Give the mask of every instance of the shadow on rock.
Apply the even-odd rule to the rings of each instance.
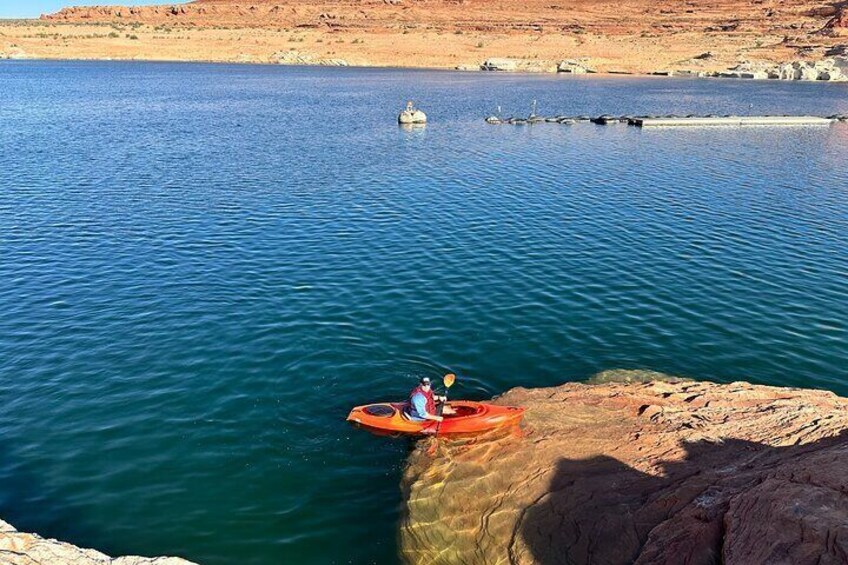
[[[686,456],[682,460],[653,466],[646,460],[643,472],[606,456],[582,460],[561,459],[548,492],[524,510],[509,549],[512,562],[533,561],[544,564],[709,564],[718,563],[751,565],[760,563],[827,564],[848,563],[848,432],[838,436],[799,446],[776,447],[740,440],[685,443]]]

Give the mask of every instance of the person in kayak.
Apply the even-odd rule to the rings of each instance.
[[[447,397],[436,395],[432,392],[431,382],[428,377],[422,377],[418,385],[410,394],[410,398],[406,414],[411,419],[417,421],[431,420],[439,422],[443,420],[443,416],[438,415],[436,408],[436,402],[444,403]],[[441,412],[446,415],[455,414],[454,410],[445,404]]]

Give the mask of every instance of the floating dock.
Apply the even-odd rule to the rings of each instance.
[[[693,115],[681,116],[670,115],[662,116],[613,116],[608,114],[595,117],[585,116],[559,116],[547,117],[532,114],[528,117],[516,117],[504,118],[494,115],[487,117],[485,121],[493,125],[507,124],[512,125],[524,125],[540,123],[554,123],[570,125],[582,122],[589,122],[600,125],[628,124],[639,127],[703,127],[722,126],[729,127],[748,126],[787,127],[828,126],[836,122],[848,122],[848,115],[838,114],[827,117],[807,116],[719,116],[712,115],[700,116]]]
[[[829,126],[834,120],[827,118],[811,116],[734,116],[732,117],[690,117],[668,118],[635,118],[628,121],[632,124],[641,127],[689,127],[694,126],[698,127],[711,126]]]

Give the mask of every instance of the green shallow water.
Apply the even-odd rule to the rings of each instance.
[[[372,436],[345,425],[346,410],[358,403],[404,397],[419,376],[458,372],[454,396],[482,399],[515,386],[549,386],[612,368],[644,368],[697,378],[822,388],[848,395],[848,168],[844,167],[848,127],[642,131],[621,126],[490,127],[480,118],[499,104],[509,113],[526,112],[535,97],[546,114],[848,113],[847,85],[505,76],[361,69],[309,69],[214,65],[8,62],[0,66],[0,379],[0,516],[20,528],[114,553],[176,554],[204,563],[385,563],[395,561],[400,472],[410,443]],[[394,126],[395,112],[413,96],[432,118],[427,128],[407,132]]]

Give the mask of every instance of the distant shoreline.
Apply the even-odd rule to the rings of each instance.
[[[614,25],[594,10],[572,0],[554,6],[542,0],[524,0],[526,6],[493,12],[479,0],[469,0],[462,6],[436,1],[419,8],[394,0],[360,9],[330,3],[326,0],[299,0],[295,6],[282,2],[281,7],[256,5],[247,13],[236,4],[199,2],[177,6],[69,8],[41,18],[0,18],[0,57],[69,61],[129,61],[257,64],[477,71],[484,65],[506,72],[553,75],[557,70],[606,76],[648,76],[684,73],[693,76],[724,72],[743,64],[776,65],[801,59],[817,61],[848,48],[840,32],[825,36],[819,33],[827,17],[807,15],[794,4],[765,23],[753,7],[734,31],[722,31],[716,26],[723,14],[668,10],[647,14],[630,5],[622,10],[641,14],[638,18]],[[597,6],[601,12],[612,7]]]
[[[560,72],[544,72],[520,70],[510,71],[487,71],[479,69],[460,69],[444,67],[396,66],[367,64],[338,66],[314,64],[283,64],[267,61],[241,61],[206,59],[159,59],[123,58],[44,57],[4,58],[0,57],[0,64],[8,62],[31,62],[128,63],[191,64],[303,68],[326,68],[365,69],[456,73],[463,74],[477,74],[489,76],[531,76],[581,80],[592,79],[626,79],[689,80],[712,80],[718,77],[697,75],[621,72],[615,71],[607,72],[600,71],[578,75]],[[781,83],[848,84],[846,81],[792,80],[733,78],[723,78],[722,83],[727,81],[766,84]]]

